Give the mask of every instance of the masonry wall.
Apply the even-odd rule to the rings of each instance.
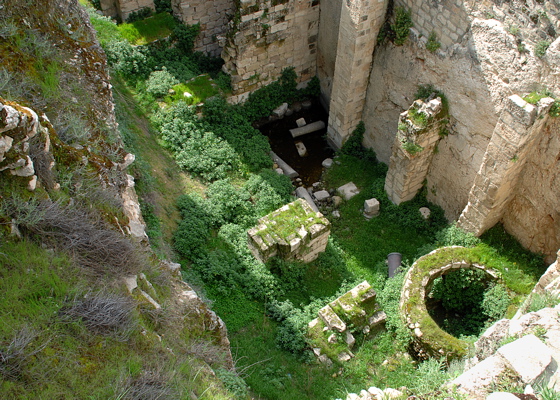
[[[547,255],[547,262],[554,260],[554,254],[560,246],[560,209],[559,205],[560,183],[560,118],[551,118],[543,129],[541,137],[532,155],[525,164],[514,196],[503,214],[503,222],[507,231],[515,235],[522,245],[534,251]]]
[[[146,7],[150,8],[155,11],[155,8],[153,0],[100,0],[101,9],[105,15],[110,16],[115,18],[119,18],[124,21],[126,20],[130,13],[137,11]]]
[[[195,50],[200,51],[212,56],[219,57],[225,42],[225,37],[228,27],[228,20],[233,17],[235,10],[235,4],[233,0],[172,0],[172,6],[174,14],[181,19],[184,23],[189,25],[200,24],[200,33],[195,43]]]
[[[461,42],[469,30],[470,26],[468,15],[465,6],[465,0],[394,0],[395,7],[403,7],[411,11],[411,15],[414,22],[414,28],[424,37],[428,38],[433,31],[442,45],[442,50],[450,47],[457,43]]]
[[[227,43],[222,54],[225,61],[225,68],[232,77],[233,96],[229,100],[236,103],[245,100],[249,93],[277,79],[284,68],[293,66],[301,82],[306,82],[316,74],[317,43],[319,28],[319,0],[262,1],[256,0],[242,1],[234,26],[228,34]]]

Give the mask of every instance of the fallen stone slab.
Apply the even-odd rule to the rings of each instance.
[[[318,212],[319,212],[319,210],[308,191],[303,187],[299,186],[296,190],[296,196],[299,198],[305,199],[309,204],[313,210],[313,211]]]
[[[326,126],[325,122],[321,121],[317,121],[312,123],[311,123],[304,126],[292,129],[289,130],[293,138],[299,137],[300,136],[318,131],[325,128]]]
[[[457,391],[460,393],[465,393],[472,397],[477,396],[484,398],[490,387],[497,377],[508,368],[505,361],[498,354],[487,358],[462,374],[451,382],[451,386],[457,386]]]
[[[513,342],[503,346],[498,350],[498,354],[506,360],[511,365],[512,369],[520,375],[523,382],[527,384],[533,384],[547,375],[546,370],[551,363],[552,359],[552,351],[541,341],[534,334],[529,334]]]
[[[359,189],[356,186],[353,182],[350,182],[338,188],[337,191],[340,195],[342,197],[346,200],[349,200],[356,195],[360,193]]]
[[[283,173],[292,179],[296,178],[300,175],[275,153],[272,151],[269,153],[274,162],[282,169]]]
[[[319,310],[318,314],[321,319],[329,329],[332,329],[342,333],[346,330],[346,324],[340,318],[333,310],[329,305],[328,305]]]
[[[318,191],[313,193],[313,194],[316,200],[319,201],[323,201],[329,198],[330,196],[329,192],[325,190],[322,190]]]
[[[371,219],[373,217],[377,216],[379,213],[380,205],[379,201],[375,198],[365,200],[364,205],[364,215],[367,219]]]

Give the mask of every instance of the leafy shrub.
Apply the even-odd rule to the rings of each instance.
[[[220,216],[221,224],[228,223],[235,223],[243,225],[246,220],[251,216],[252,212],[249,192],[242,188],[238,189],[233,186],[228,179],[216,181],[209,186],[207,191],[208,201],[214,204],[214,208]]]
[[[496,285],[491,285],[490,289],[485,291],[482,303],[482,310],[489,320],[494,321],[502,318],[505,314],[509,305],[511,300],[508,293],[506,288],[502,285],[498,284]]]
[[[549,114],[553,117],[560,117],[560,99],[556,99],[552,105],[549,111]]]
[[[153,13],[152,9],[149,7],[144,7],[136,11],[130,13],[126,19],[126,23],[131,23],[150,17]]]
[[[542,40],[537,43],[535,47],[535,55],[540,58],[543,58],[546,54],[546,52],[551,43],[551,42],[546,40]]]
[[[248,394],[248,389],[247,385],[243,379],[234,371],[228,370],[221,368],[217,368],[215,372],[217,376],[224,384],[226,388],[230,391],[238,398],[247,398]]]
[[[426,44],[426,49],[431,52],[434,53],[441,47],[441,43],[437,40],[437,35],[432,30],[432,32],[428,38],[428,40]]]
[[[193,25],[189,26],[184,24],[177,24],[173,30],[173,34],[172,39],[174,42],[177,49],[181,51],[185,54],[191,54],[193,50],[195,41],[200,31],[200,25],[198,24]]]
[[[171,14],[173,11],[171,5],[171,0],[154,0],[154,4],[156,12],[157,13],[159,13],[166,12]]]
[[[181,220],[178,227],[173,236],[173,244],[174,248],[181,256],[191,260],[204,254],[204,246],[211,235],[207,225],[203,221],[192,216],[188,216]]]
[[[365,124],[361,120],[348,139],[343,145],[340,151],[341,153],[363,159],[374,161],[376,161],[376,157],[375,153],[372,149],[368,149],[364,148],[362,144],[365,131]]]
[[[395,10],[395,21],[391,28],[395,35],[394,42],[395,45],[400,46],[404,44],[408,38],[410,33],[410,29],[413,25],[411,16],[411,12],[401,7],[397,7]]]
[[[409,141],[406,141],[402,142],[402,147],[405,151],[411,155],[415,155],[423,150],[423,147],[413,142]]]
[[[157,97],[162,97],[167,94],[170,88],[175,85],[179,83],[179,82],[173,75],[168,72],[165,66],[162,70],[154,71],[150,75],[146,84],[146,88],[147,92]]]
[[[132,46],[128,41],[110,41],[105,47],[108,62],[118,74],[122,75],[126,79],[133,81],[144,77],[148,74],[149,70],[147,67],[147,57],[144,50],[141,46]]]
[[[394,335],[396,343],[400,348],[405,349],[411,341],[411,337],[407,328],[403,322],[400,313],[399,304],[401,295],[401,291],[404,281],[405,273],[403,272],[397,274],[392,278],[386,281],[382,291],[379,293],[378,298],[379,303],[387,316],[386,325],[387,330]]]
[[[429,394],[436,391],[442,387],[445,382],[449,379],[449,375],[445,372],[445,364],[444,360],[439,360],[432,358],[421,363],[415,373],[415,379],[412,380],[412,384],[410,388],[415,395]]]
[[[441,246],[454,246],[473,247],[480,243],[480,239],[475,236],[471,233],[466,231],[459,227],[455,223],[447,227],[436,233],[436,237],[437,243]]]
[[[531,295],[529,303],[526,307],[525,312],[533,312],[538,311],[544,308],[553,307],[560,303],[560,299],[555,295],[548,292],[540,293]]]

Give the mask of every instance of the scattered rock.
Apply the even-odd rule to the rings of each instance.
[[[511,393],[505,392],[495,392],[493,393],[492,393],[486,397],[486,400],[519,400],[519,398],[515,395]]]
[[[283,175],[284,173],[282,169],[280,168],[276,168],[275,170],[279,175]]]
[[[132,293],[134,289],[136,289],[138,286],[137,280],[137,276],[135,275],[131,276],[128,276],[123,278],[124,283],[127,288],[129,293]]]
[[[300,118],[296,120],[297,127],[302,127],[306,125],[307,124],[304,118]]]
[[[322,166],[326,168],[330,168],[332,166],[333,162],[334,161],[330,158],[328,158],[324,160],[323,159]]]
[[[342,202],[342,197],[338,196],[334,195],[336,196],[332,196],[332,199],[334,207],[338,208]]]
[[[338,355],[339,362],[345,362],[349,361],[352,357],[351,355],[345,352],[343,352]]]
[[[302,108],[305,110],[307,110],[311,108],[312,104],[313,103],[309,100],[306,100],[302,102]]]
[[[356,186],[353,182],[350,182],[342,186],[337,189],[338,193],[346,200],[349,200],[356,195],[360,193],[359,189]]]
[[[33,175],[31,179],[28,183],[28,185],[27,189],[30,191],[34,191],[36,189],[37,183],[37,179],[38,181],[37,175]]]
[[[330,196],[329,192],[325,190],[321,190],[313,193],[314,196],[317,201],[323,201],[329,198]]]
[[[289,116],[293,115],[293,111],[294,112],[291,108],[288,108],[286,111],[285,116]]]
[[[371,219],[379,214],[380,204],[378,200],[374,198],[366,200],[365,199],[364,206],[364,210],[363,214],[367,219]]]
[[[283,118],[285,115],[288,109],[288,104],[286,103],[284,103],[272,111],[272,114],[278,117],[279,118]]]
[[[298,153],[300,157],[306,157],[308,154],[307,150],[303,142],[299,141],[294,143],[296,144],[295,145]]]
[[[188,92],[184,91],[186,92],[183,92],[183,96],[186,98],[191,98],[192,96],[192,94]]]
[[[334,210],[332,213],[332,216],[336,218],[340,218],[340,216],[341,216],[339,211],[338,210]]]
[[[419,209],[419,211],[423,218],[426,220],[430,217],[431,213],[431,211],[430,209],[426,207],[423,207]]]

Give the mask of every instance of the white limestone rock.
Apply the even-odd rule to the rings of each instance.
[[[356,195],[360,193],[360,191],[353,182],[350,182],[338,188],[337,190],[341,197],[348,201],[349,200]]]
[[[319,201],[323,201],[329,198],[330,196],[329,192],[325,190],[322,190],[318,191],[313,193],[313,194],[316,200]]]
[[[552,351],[541,341],[534,334],[529,334],[513,342],[501,347],[497,353],[506,360],[511,365],[512,369],[520,375],[523,382],[527,384],[533,384],[540,378],[546,375],[545,371],[552,361]]]

